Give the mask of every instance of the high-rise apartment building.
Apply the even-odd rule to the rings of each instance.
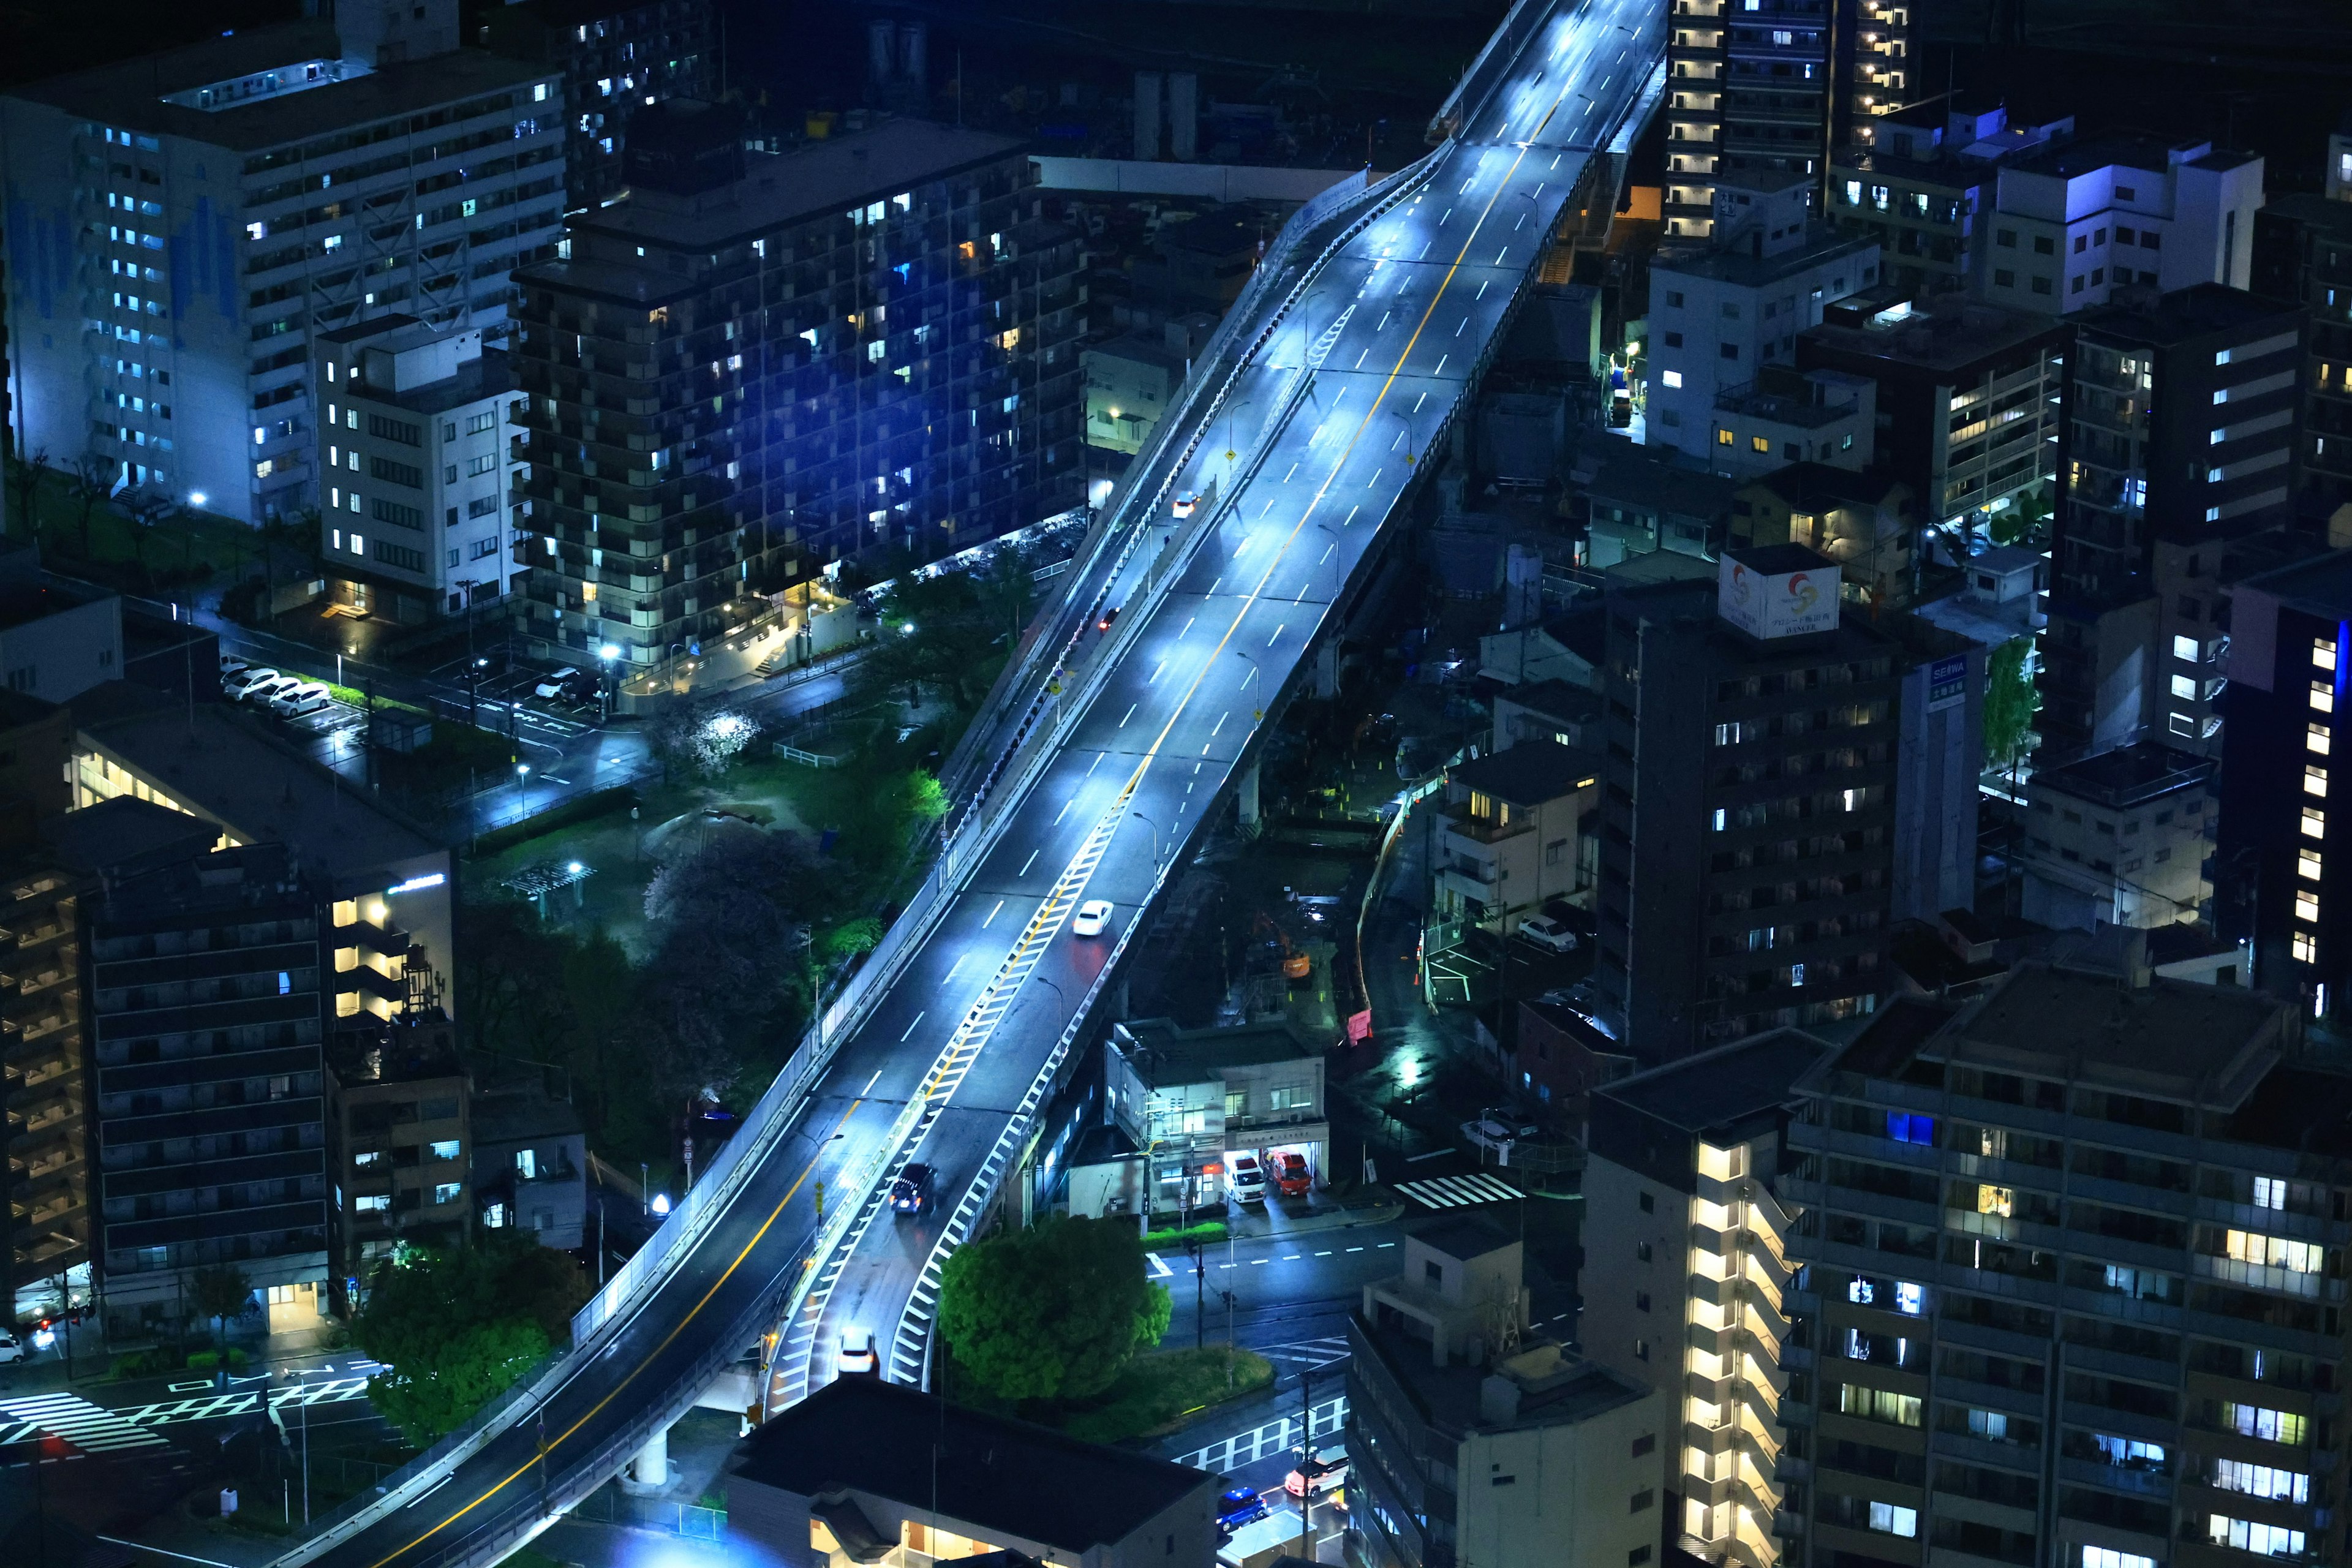
[[[1811,194],[1820,185],[1829,147],[1833,32],[1829,0],[1676,0],[1669,18],[1666,85],[1667,162],[1662,211],[1667,237],[1706,238],[1716,226],[1715,187],[1726,180],[1755,181],[1791,174]]]
[[[2085,137],[2004,163],[1999,173],[1990,210],[1981,213],[1975,226],[1988,237],[1975,286],[1993,304],[2068,315],[2119,299],[2118,290],[2153,289],[2170,292],[2210,282],[2242,289],[2249,284],[2254,214],[2263,204],[2263,162],[2256,155],[2217,150],[2210,142],[2122,132]]]
[[[1786,1133],[1796,1102],[1794,1081],[1830,1052],[1827,1044],[1795,1029],[1779,1029],[1612,1082],[1593,1091],[1584,1194],[1581,1342],[1591,1359],[1655,1390],[1672,1405],[1681,1436],[1667,1451],[1665,1539],[1705,1563],[1772,1568],[1784,1557],[1776,1526],[1789,1494],[1782,1404],[1805,1352],[1795,1350],[1796,1215],[1775,1193],[1790,1160]]]
[[[567,237],[568,257],[520,275],[522,327],[513,352],[526,405],[528,631],[535,645],[568,656],[612,643],[640,669],[743,623],[756,588],[808,577],[824,564],[895,544],[934,557],[1076,504],[1082,482],[1077,237],[1042,216],[1031,164],[1013,140],[903,119],[781,155],[746,154],[720,110],[675,102],[638,113],[629,152],[630,199],[581,217]]]
[[[2336,1017],[2352,980],[2352,787],[2343,802],[2333,797],[2336,776],[2352,777],[2352,743],[2343,760],[2333,755],[2333,736],[2352,716],[2352,653],[2346,647],[2352,620],[2352,551],[2338,551],[2243,579],[2233,595],[2217,868],[2242,898],[2221,900],[2224,933],[2253,940],[2256,980],[2276,994],[2300,994],[2323,1016]]]
[[[1829,146],[1833,153],[1851,145],[1867,148],[1877,145],[1880,123],[1921,95],[1915,56],[1914,5],[1907,0],[1853,0],[1836,6],[1832,63],[1836,80],[1830,108]]]
[[[331,973],[320,896],[279,844],[215,850],[176,864],[114,878],[85,904],[87,990],[91,1001],[101,1271],[109,1330],[131,1333],[179,1325],[192,1315],[190,1279],[198,1268],[235,1267],[289,1317],[323,1315],[330,1258],[323,1047]]]
[[[2313,509],[2328,512],[2352,500],[2352,201],[2296,194],[2272,197],[2254,216],[2251,286],[2255,293],[2304,305],[2308,323],[2302,388],[2305,442],[2301,460],[2303,497]]]
[[[1792,1553],[1814,1564],[1999,1563],[2075,1568],[2219,1568],[2252,1559],[2339,1562],[2343,1544],[2329,1515],[2344,1470],[2336,1406],[2346,1341],[2336,1295],[2348,1147],[2338,1134],[2352,1080],[2303,1064],[2296,1010],[2239,987],[2164,980],[2133,990],[2114,976],[2032,964],[1969,1000],[1903,998],[1799,1082],[1804,1110],[1788,1134],[1800,1160],[1779,1191],[1804,1210],[1790,1250],[1804,1265],[1795,1306],[1813,1367],[1782,1405],[1790,1452],[1803,1467],[1785,1502]]]
[[[1899,694],[1908,658],[1900,644],[1863,613],[1844,614],[1837,566],[1809,549],[1790,544],[1723,553],[1717,581],[1607,589],[1607,768],[1603,774],[1596,981],[1636,1059],[1654,1065],[1773,1026],[1822,1023],[1871,1012],[1883,988],[1896,815],[1894,794]]]
[[[1877,284],[1880,258],[1876,244],[1809,219],[1805,176],[1779,174],[1750,186],[1726,184],[1713,192],[1714,232],[1710,241],[1662,252],[1652,262],[1646,444],[1673,447],[1713,470],[1747,472],[1753,459],[1773,458],[1784,437],[1818,443],[1811,426],[1780,420],[1761,454],[1746,446],[1769,423],[1752,411],[1763,367],[1793,362],[1798,334],[1821,321],[1826,306]],[[1737,460],[1720,448],[1733,444]]]
[[[29,85],[0,99],[0,156],[8,205],[6,307],[16,440],[66,462],[89,453],[117,465],[125,483],[166,491],[191,505],[259,523],[320,500],[312,454],[322,390],[310,381],[317,333],[396,308],[440,327],[495,328],[505,320],[508,274],[555,239],[563,193],[560,83],[545,72],[457,45],[457,0],[352,0],[333,18],[253,29],[186,48]]]
[[[2043,632],[2041,728],[2045,762],[2058,763],[2147,734],[2197,751],[2215,742],[2221,722],[2213,706],[2223,681],[2211,658],[2222,626],[2202,592],[2228,542],[2292,520],[2299,442],[2303,316],[2300,308],[2206,282],[2138,304],[2112,307],[2079,316],[2063,391],[2049,627]]]
[[[719,96],[720,74],[713,0],[656,0],[634,5],[611,0],[512,0],[484,14],[478,41],[491,51],[562,73],[568,211],[598,208],[626,190],[623,163],[628,120],[637,108],[674,99],[714,100]]]
[[[315,371],[325,410],[314,453],[321,473],[320,549],[332,602],[397,623],[419,622],[496,600],[509,592],[521,567],[509,533],[509,493],[519,468],[509,449],[513,379],[507,354],[485,345],[480,329],[439,330],[397,312],[320,334]]]

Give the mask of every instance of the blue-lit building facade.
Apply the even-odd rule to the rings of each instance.
[[[530,574],[524,628],[537,648],[565,657],[616,646],[617,662],[643,668],[746,624],[770,593],[843,561],[899,547],[932,558],[1076,505],[1081,498],[1079,238],[1045,216],[1021,142],[908,119],[780,154],[749,153],[726,109],[676,101],[641,111],[632,124],[628,198],[574,221],[559,260],[520,272],[513,361],[527,403],[520,442],[529,463],[517,508]]]

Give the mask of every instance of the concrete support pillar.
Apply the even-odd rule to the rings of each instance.
[[[1330,700],[1339,694],[1339,647],[1338,637],[1328,637],[1317,653],[1314,665],[1315,694],[1318,699]]]
[[[1258,764],[1254,762],[1239,779],[1237,786],[1237,803],[1240,825],[1245,828],[1254,828],[1260,823],[1260,773]]]
[[[656,1490],[666,1487],[669,1479],[669,1467],[667,1456],[667,1429],[664,1428],[653,1435],[631,1461],[629,1479],[637,1489]]]

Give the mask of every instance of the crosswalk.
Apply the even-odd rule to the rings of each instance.
[[[256,1387],[108,1409],[78,1395],[63,1393],[0,1401],[0,1445],[28,1442],[44,1434],[59,1437],[76,1450],[97,1454],[169,1447],[154,1427],[257,1414],[267,1405],[289,1421],[299,1406],[336,1404],[365,1398],[368,1380],[362,1376],[327,1379],[266,1389]]]
[[[1175,1463],[1213,1472],[1224,1472],[1265,1458],[1288,1455],[1301,1447],[1297,1417],[1286,1416],[1177,1458]],[[1312,1405],[1308,1411],[1310,1438],[1317,1440],[1336,1436],[1343,1426],[1349,1407],[1345,1396]]]
[[[109,1453],[132,1449],[168,1447],[167,1440],[121,1415],[70,1394],[54,1394],[11,1400],[0,1400],[0,1445],[28,1442],[45,1434],[60,1437],[74,1447],[89,1453]]]
[[[1496,1176],[1481,1173],[1473,1174],[1433,1178],[1396,1184],[1395,1190],[1431,1208],[1445,1208],[1520,1199],[1521,1192]]]
[[[1344,1334],[1276,1345],[1251,1347],[1259,1354],[1271,1361],[1289,1363],[1312,1371],[1346,1360],[1351,1353],[1349,1341]]]

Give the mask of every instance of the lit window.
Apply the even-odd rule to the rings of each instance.
[[[1917,1518],[1916,1510],[1874,1500],[1869,1503],[1869,1528],[1875,1531],[1908,1538],[1916,1537]]]
[[[2012,1217],[2014,1209],[2014,1190],[2007,1187],[1990,1184],[1979,1184],[1977,1191],[1977,1213],[2002,1217]]]
[[[2319,902],[2316,893],[2306,889],[2297,889],[2294,895],[2294,911],[2298,919],[2315,922],[2319,917]]]
[[[2325,1250],[2319,1244],[2233,1229],[2226,1232],[2226,1254],[2231,1259],[2258,1267],[2283,1268],[2292,1273],[2316,1274],[2324,1268]]]
[[[2297,1414],[2226,1402],[2222,1406],[2222,1427],[2244,1436],[2297,1446],[2305,1443],[2307,1433],[2307,1417]]]
[[[2294,932],[2292,938],[2292,956],[2295,962],[2308,963],[2316,963],[2315,937],[2309,932]]]
[[[1759,435],[1750,437],[1750,447],[1753,451],[1759,454],[1769,454],[1770,450],[1770,443],[1768,437]]]
[[[2080,1568],[2156,1568],[2155,1560],[2149,1557],[2123,1552],[2111,1548],[2084,1545],[2081,1554]]]
[[[2332,670],[2336,668],[2337,649],[2336,642],[2325,638],[2314,640],[2312,661],[2315,667]]]
[[[355,1208],[360,1213],[381,1212],[388,1209],[390,1201],[389,1196],[384,1194],[367,1194],[358,1196],[355,1201]]]
[[[2301,831],[2304,836],[2315,838],[2324,838],[2326,830],[2326,819],[2324,812],[2317,807],[2306,806],[2302,809]]]
[[[2170,677],[2170,694],[2177,700],[2196,700],[2198,693],[2198,683],[2193,678],[2177,674]]]
[[[2300,1557],[2305,1552],[2306,1535],[2303,1531],[2259,1522],[2232,1520],[2217,1514],[2209,1519],[2209,1538],[2214,1544],[2224,1545],[2256,1554]]]
[[[2315,881],[2323,879],[2323,857],[2317,849],[2303,848],[2298,850],[2297,874],[2304,879]]]
[[[2326,766],[2318,763],[2307,763],[2305,770],[2304,792],[2310,795],[2324,796],[2327,794],[2327,778]]]
[[[1718,427],[1717,434],[1717,444],[1726,447],[1734,446],[1736,438],[1734,434],[1730,429]]]
[[[2306,750],[2319,755],[2327,755],[2330,749],[2330,731],[2324,726],[2315,721],[2307,723]]]
[[[460,1141],[457,1140],[434,1141],[428,1146],[431,1157],[436,1161],[453,1161],[459,1158],[461,1149]]]
[[[2269,1177],[2255,1177],[2252,1185],[2252,1205],[2261,1208],[2281,1211],[2284,1210],[2287,1184],[2284,1179]]]
[[[2171,641],[2174,657],[2185,662],[2200,662],[2200,647],[2195,639],[2185,636],[2176,635]]]
[[[1679,389],[1683,384],[1682,374],[1677,370],[1669,369],[1662,373],[1662,384],[1666,387]]]
[[[2228,1459],[2215,1459],[2210,1483],[2219,1489],[2276,1500],[2307,1504],[2309,1499],[2309,1476],[2301,1472]]]
[[[462,1191],[462,1183],[440,1183],[435,1185],[432,1202],[436,1205],[444,1205],[457,1202]]]
[[[2326,682],[2314,681],[2311,686],[2308,705],[2312,710],[2319,712],[2332,712],[2333,703],[2333,695],[2331,687]]]

